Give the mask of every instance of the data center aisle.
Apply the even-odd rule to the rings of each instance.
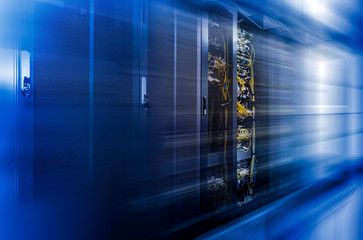
[[[303,189],[280,200],[274,202],[262,208],[223,226],[207,233],[201,236],[200,239],[303,239],[363,239],[363,231],[359,225],[362,221],[363,205],[363,174],[351,178],[343,180],[337,180],[327,179],[318,183],[308,186]]]

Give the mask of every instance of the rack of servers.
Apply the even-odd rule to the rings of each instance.
[[[31,11],[26,14],[21,39],[14,49],[14,54],[29,53],[27,63],[18,56],[13,66],[20,77],[23,65],[28,64],[30,69],[25,95],[21,79],[14,84],[18,105],[17,126],[17,158],[10,195],[18,206],[33,201],[79,195],[91,186],[112,200],[113,215],[125,215],[126,210],[138,220],[144,211],[149,216],[158,216],[162,224],[154,231],[166,235],[182,231],[216,214],[231,212],[237,215],[262,205],[270,186],[269,159],[269,99],[269,62],[265,49],[268,44],[268,33],[262,29],[262,15],[253,15],[236,5],[219,3],[202,5],[189,1],[116,1],[81,1],[35,1]],[[123,222],[115,217],[114,227]]]
[[[163,71],[154,81],[160,83],[163,78],[170,91],[164,91],[161,99],[157,89],[151,90],[147,87],[147,92],[156,96],[147,95],[149,109],[143,108],[145,124],[150,124],[149,120],[156,104],[161,108],[166,107],[165,102],[175,103],[159,113],[173,112],[173,124],[161,123],[158,132],[173,132],[172,137],[175,145],[171,148],[163,148],[164,159],[171,159],[165,164],[157,165],[174,176],[169,179],[172,193],[172,206],[176,226],[196,215],[203,216],[199,221],[209,217],[228,212],[236,216],[264,204],[264,196],[268,193],[270,176],[269,169],[269,134],[266,130],[269,124],[269,90],[268,55],[265,50],[268,44],[268,33],[261,28],[262,16],[247,16],[245,11],[239,7],[214,4],[199,6],[176,3],[178,11],[170,15],[166,14],[170,20],[170,25],[165,21],[167,17],[160,15],[160,9],[149,5],[148,13],[149,25],[142,35],[150,37],[155,36],[155,41],[162,30],[171,29],[168,35],[162,35],[165,41],[173,41],[168,52],[167,42],[153,42],[153,48],[146,49],[148,57],[145,72],[149,73]],[[170,64],[168,76],[165,76],[165,69],[159,69],[160,59],[165,64]],[[153,78],[141,76],[150,85]],[[149,160],[157,162],[154,156],[149,156]],[[165,177],[160,184],[165,186]],[[149,23],[155,19],[155,25]],[[170,79],[174,79],[174,83],[170,83]],[[206,227],[203,223],[201,229]],[[166,51],[169,55],[165,58]]]
[[[260,103],[258,85],[261,76],[259,70],[259,55],[258,40],[261,34],[260,28],[238,12],[223,11],[219,10],[209,10],[204,17],[203,36],[207,39],[202,43],[208,43],[202,48],[205,52],[203,69],[204,75],[202,79],[203,83],[203,104],[207,105],[204,109],[202,122],[203,128],[207,135],[204,139],[209,139],[204,148],[205,158],[205,164],[202,168],[205,173],[204,177],[207,181],[206,205],[208,209],[218,208],[228,203],[236,203],[239,207],[252,200],[264,191],[261,175],[267,174],[259,169],[259,164],[266,164],[265,159],[258,160],[256,133],[258,126],[257,117]]]

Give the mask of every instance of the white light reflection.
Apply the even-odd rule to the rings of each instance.
[[[352,29],[352,25],[344,17],[344,12],[339,10],[341,9],[337,7],[337,0],[295,0],[291,1],[286,1],[297,10],[302,12],[307,15],[336,31],[344,33],[349,33]]]

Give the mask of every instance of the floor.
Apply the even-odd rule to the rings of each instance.
[[[358,175],[342,181],[330,180],[328,179],[308,186],[284,198],[274,202],[260,209],[204,234],[198,239],[316,239],[343,240],[363,239],[363,230],[361,226],[363,223],[363,175]]]

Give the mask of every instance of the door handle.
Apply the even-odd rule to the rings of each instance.
[[[149,101],[147,93],[147,79],[146,77],[142,77],[141,80],[141,106],[145,108],[145,110],[147,110],[149,105]]]
[[[203,115],[206,116],[207,114],[207,97],[205,96],[203,96]]]
[[[30,53],[27,51],[21,51],[21,63],[20,61],[21,67],[21,90],[27,100],[31,94],[32,88],[30,72]]]

